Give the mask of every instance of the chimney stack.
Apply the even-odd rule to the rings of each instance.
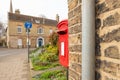
[[[56,14],[56,21],[59,22],[59,16],[60,15]]]
[[[15,12],[15,14],[20,14],[20,13],[19,9],[16,9]]]

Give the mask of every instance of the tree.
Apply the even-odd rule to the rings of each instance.
[[[0,23],[0,46],[5,46],[6,44],[6,38],[5,33],[6,35],[5,31],[5,27],[4,29],[5,26],[6,25],[1,22]]]
[[[3,28],[4,27],[2,22],[0,22],[0,38],[2,36]]]
[[[55,32],[54,32],[50,35],[49,39],[50,43],[54,46],[56,46],[58,42],[58,34]]]

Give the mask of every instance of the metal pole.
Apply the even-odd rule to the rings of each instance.
[[[27,44],[28,56],[28,64],[29,62],[29,27],[27,30]]]
[[[68,77],[69,73],[69,68],[67,66],[66,71],[67,80],[69,80],[69,75]]]
[[[82,80],[95,80],[95,0],[82,0]]]

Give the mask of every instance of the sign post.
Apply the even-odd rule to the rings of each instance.
[[[24,25],[27,31],[27,44],[28,56],[28,64],[29,62],[29,32],[31,27],[32,29],[32,23],[30,22],[25,22]]]

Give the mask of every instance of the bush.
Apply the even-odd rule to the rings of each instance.
[[[45,50],[37,56],[34,56],[31,57],[34,69],[36,70],[45,69],[56,66],[58,66],[59,62],[58,64],[58,50],[57,46],[54,46],[48,45],[44,47],[43,48],[41,48]],[[33,51],[35,51],[39,50],[37,49],[35,50]],[[34,53],[32,53],[32,55],[36,54]],[[40,47],[39,49],[41,49]],[[57,65],[56,63],[57,61]]]

